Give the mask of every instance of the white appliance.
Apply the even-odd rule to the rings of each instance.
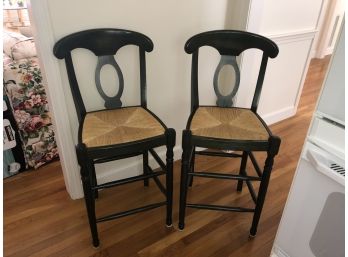
[[[344,245],[345,239],[344,229],[345,201],[344,189],[345,181],[344,144],[345,140],[344,131],[345,122],[344,113],[344,34],[344,20],[343,27],[320,97],[294,178],[275,240],[271,256],[286,257],[344,257]]]

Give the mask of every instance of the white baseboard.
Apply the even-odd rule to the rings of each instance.
[[[117,180],[142,174],[142,157],[140,156],[138,157],[134,157],[131,159],[127,159],[127,163],[122,163],[122,160],[105,163],[101,166],[96,165],[96,168],[98,184],[105,183],[115,180]],[[179,160],[181,157],[181,145],[179,145],[174,147],[174,160]],[[149,165],[154,169],[159,167],[158,165],[149,153]],[[166,151],[164,147],[157,152],[160,157],[165,160]]]
[[[290,106],[274,112],[268,114],[262,115],[261,116],[268,126],[269,125],[270,125],[285,119],[294,116],[296,113],[296,109],[294,106]]]

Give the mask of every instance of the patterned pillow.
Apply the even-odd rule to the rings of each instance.
[[[11,63],[13,61],[12,58],[5,53],[3,53],[3,65],[7,65]]]
[[[35,45],[33,38],[29,38],[17,33],[4,31],[3,34],[3,51],[14,60],[17,60],[25,58],[29,58],[37,56]]]

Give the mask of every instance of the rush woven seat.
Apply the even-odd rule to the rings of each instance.
[[[280,138],[272,134],[266,124],[257,113],[257,109],[267,65],[268,59],[277,57],[279,51],[277,45],[272,41],[262,36],[248,32],[232,30],[218,30],[201,33],[193,36],[185,44],[185,53],[192,54],[191,77],[191,111],[186,128],[183,132],[182,145],[183,150],[182,157],[179,217],[179,229],[184,229],[186,208],[191,208],[224,211],[245,212],[250,212],[254,213],[249,235],[255,237],[266,194],[274,159],[279,150]],[[187,203],[187,195],[188,187],[193,187],[193,177],[220,179],[237,180],[237,192],[241,192],[244,182],[256,207],[248,208],[241,206],[230,206],[199,203]],[[244,72],[240,71],[237,57],[249,49],[256,49],[262,56],[258,77],[256,83],[255,91],[249,93],[254,95],[251,104],[251,108],[240,108],[235,105],[242,74],[248,73],[250,67],[243,66]],[[212,82],[216,98],[216,106],[200,105],[199,92],[199,63],[207,63],[203,61],[199,62],[200,47],[213,47],[220,53],[220,61],[216,68]],[[222,172],[216,171],[195,171],[195,155],[213,156],[233,158],[241,158],[239,171]],[[234,69],[231,78],[235,81],[219,80],[220,73],[226,65]],[[253,153],[255,151],[268,153],[262,171]],[[219,82],[228,82],[232,87],[228,94],[221,94]],[[248,159],[252,164],[256,175],[246,170]],[[260,183],[258,192],[253,188],[256,182]],[[199,151],[195,148],[205,148],[206,150]],[[194,187],[190,193],[194,195]],[[255,72],[251,68],[251,73]]]
[[[156,118],[142,107],[128,107],[118,109],[93,112],[86,115],[84,122],[82,136],[82,141],[89,147],[98,147],[102,146],[126,143],[162,135],[165,133],[165,129]]]
[[[269,134],[263,124],[254,112],[248,109],[236,108],[205,107],[204,107],[200,106],[196,111],[191,121],[190,130],[192,131],[192,135],[206,137],[233,140],[263,140],[267,141],[269,137]]]
[[[166,226],[172,226],[173,169],[173,148],[175,144],[175,129],[167,128],[159,118],[147,108],[146,90],[147,86],[146,77],[146,52],[152,52],[154,45],[150,38],[138,32],[126,30],[105,28],[107,29],[94,29],[77,32],[66,36],[56,43],[53,50],[56,57],[65,61],[71,91],[74,102],[79,123],[78,143],[76,147],[77,160],[79,164],[86,206],[93,244],[95,247],[99,246],[99,239],[97,227],[97,222],[104,222],[160,207],[166,205]],[[133,182],[143,181],[145,187],[149,186],[149,179],[153,179],[166,200],[157,202],[101,217],[96,217],[95,200],[98,196],[98,190],[108,188],[122,185]],[[74,61],[71,53],[80,48],[87,49],[97,57],[94,78],[95,85],[100,97],[104,100],[104,105],[99,110],[91,112],[87,111],[81,94],[74,66],[84,62],[85,60]],[[126,107],[122,105],[122,97],[125,82],[122,71],[116,60],[115,56],[120,49],[128,45],[136,46],[139,52],[140,94],[140,104],[136,106]],[[143,174],[100,184],[98,183],[95,165],[141,155],[143,162]],[[101,74],[102,68],[106,65],[113,67],[118,78],[118,90],[115,96],[110,96],[105,93],[102,85]],[[166,146],[166,163],[160,158],[154,148]],[[149,164],[149,153],[154,159],[162,170],[154,171]],[[165,187],[157,176],[165,175]]]

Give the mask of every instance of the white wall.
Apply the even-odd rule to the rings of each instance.
[[[245,25],[246,30],[266,36],[276,42],[280,50],[279,55],[274,59],[269,59],[258,111],[268,124],[274,123],[289,117],[295,114],[310,60],[310,52],[313,40],[316,32],[319,15],[322,7],[322,1],[314,0],[303,1],[299,0],[291,1],[275,1],[267,0],[259,1],[255,0],[250,3],[249,17]],[[243,55],[241,74],[241,87],[237,97],[237,104],[241,106],[250,107],[252,99],[252,93],[255,88],[261,57],[257,51],[250,50]]]
[[[158,0],[143,1],[127,0],[107,0],[103,1],[81,0],[70,1],[66,0],[57,0],[55,1],[47,1],[50,23],[55,41],[68,34],[86,29],[107,27],[128,29],[138,31],[147,35],[153,40],[155,46],[153,51],[147,55],[148,107],[158,115],[169,127],[173,127],[177,132],[177,146],[174,159],[180,159],[181,132],[185,126],[189,114],[191,57],[184,52],[184,44],[190,36],[204,31],[224,28],[226,13],[227,0],[162,1]],[[96,64],[96,60],[92,54],[86,50],[77,50],[73,55],[73,59],[79,67],[77,71],[77,76],[80,81],[83,98],[88,102],[86,110],[93,110],[102,108],[102,102],[98,95],[94,85],[94,71]],[[129,46],[120,50],[116,57],[125,77],[125,91],[122,99],[125,105],[133,104],[139,101],[138,53],[135,47]],[[136,157],[131,160],[125,160],[96,166],[99,182],[105,182],[112,179],[138,174],[141,170],[140,162]],[[77,143],[77,119],[66,74],[65,66],[63,61],[57,61],[52,54],[43,58],[50,58],[58,63],[62,82],[60,86],[64,93],[69,121],[68,125],[73,137],[73,141]],[[206,62],[200,62],[200,68],[205,71],[200,79],[204,87],[208,88],[208,74],[212,74],[216,66]],[[201,55],[208,60],[218,63],[217,54],[210,50],[204,50]],[[206,102],[215,102],[211,84],[210,89],[204,90],[201,95]],[[106,77],[112,81],[104,88],[111,93],[115,92],[114,85],[118,82],[108,74]],[[32,0],[33,5],[39,5],[39,1]],[[78,174],[78,169],[67,171]],[[56,117],[56,123],[60,123],[60,117]],[[60,156],[65,157],[62,150]],[[75,186],[80,186],[78,181]],[[117,173],[111,171],[117,169]]]
[[[183,49],[185,41],[192,35],[199,32],[212,29],[222,28],[225,21],[225,12],[226,0],[214,1],[214,4],[209,1],[184,1],[166,2],[158,0],[147,1],[111,0],[101,2],[84,0],[76,1],[63,0],[58,1],[49,1],[49,5],[54,34],[58,39],[70,33],[86,29],[102,27],[124,28],[141,32],[150,37],[153,41],[155,46],[154,51],[147,55],[148,97],[148,105],[168,126],[174,127],[180,131],[185,123],[184,117],[188,116],[189,108],[190,56],[186,55]],[[96,98],[97,92],[94,85],[94,73],[96,62],[93,54],[87,51],[77,50],[73,57],[81,68],[76,72],[87,104],[87,111],[102,108],[102,101],[100,97]],[[138,68],[138,53],[136,47],[127,47],[119,51],[117,57],[125,78],[125,94],[123,98],[125,104],[133,104],[139,101],[138,87],[139,83]],[[71,110],[73,107],[63,62],[61,62],[61,72],[64,78],[64,88]],[[73,124],[76,120],[76,113],[70,112],[70,119]],[[114,86],[110,82],[110,87]]]
[[[51,54],[54,43],[62,37],[71,33],[87,29],[105,27],[122,28],[142,32],[153,40],[155,47],[153,52],[147,54],[148,106],[169,126],[177,130],[177,146],[175,150],[175,160],[180,158],[181,132],[186,124],[190,107],[190,81],[191,57],[184,52],[184,44],[189,37],[200,32],[218,29],[239,29],[259,33],[271,38],[279,44],[281,53],[276,60],[270,60],[265,80],[265,87],[260,100],[260,112],[267,122],[272,123],[293,115],[296,111],[297,105],[308,63],[307,56],[315,33],[316,21],[321,5],[321,1],[309,0],[304,3],[300,0],[277,3],[267,0],[238,0],[234,1],[220,0],[163,1],[159,0],[138,1],[134,0],[106,0],[102,1],[82,0],[32,0],[34,19],[38,31],[36,39],[40,48],[45,50],[42,55],[43,69],[48,68],[52,72],[47,72],[47,88],[53,87],[49,93],[53,111],[59,112],[60,107],[65,111],[55,117],[55,122],[64,172],[70,193],[73,198],[81,197],[82,193],[74,150],[74,145],[77,141],[77,119],[63,61],[59,61]],[[76,50],[72,57],[78,66],[77,74],[88,111],[102,108],[102,102],[95,89],[93,76],[96,63],[94,56],[86,50]],[[138,62],[136,48],[131,45],[120,50],[116,57],[125,77],[125,91],[122,99],[125,105],[138,103],[139,99],[139,87]],[[215,104],[212,82],[213,74],[220,57],[215,50],[204,47],[200,53],[199,67],[200,99],[202,104]],[[241,81],[240,91],[237,96],[237,105],[250,106],[258,69],[258,58],[252,50],[242,58]],[[139,174],[141,170],[140,159],[135,158],[97,166],[98,182],[105,182],[109,180]],[[104,73],[106,81],[111,81],[104,88],[110,93],[115,92],[114,86],[118,81]]]
[[[266,34],[270,35],[279,34],[283,34],[302,31],[307,30],[315,30],[317,23],[318,19],[318,15],[321,9],[322,1],[314,0],[307,0],[305,1],[301,0],[281,1],[267,0],[263,0],[263,5],[264,5],[261,22],[260,28],[260,32]]]

